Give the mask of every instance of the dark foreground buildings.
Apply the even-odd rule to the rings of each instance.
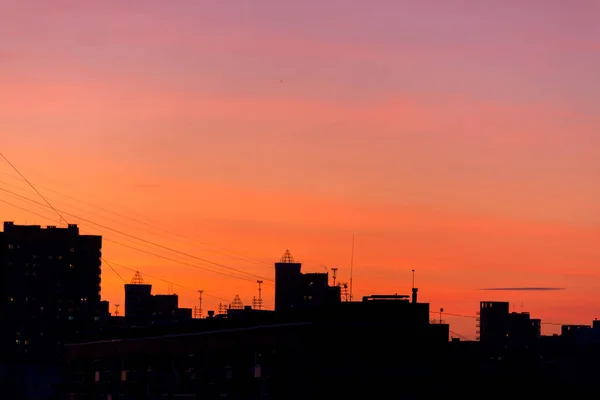
[[[342,301],[339,286],[330,286],[328,274],[303,273],[301,264],[294,261],[288,251],[275,266],[275,312],[248,307],[228,310],[222,316],[209,311],[207,318],[191,319],[191,310],[179,308],[177,295],[154,295],[138,274],[126,287],[126,317],[109,316],[107,303],[99,300],[101,237],[80,235],[75,224],[65,228],[17,226],[7,222],[0,236],[1,297],[0,302],[1,332],[0,393],[8,399],[244,399],[357,398],[426,399],[442,396],[458,396],[464,399],[515,396],[573,397],[593,391],[599,371],[600,324],[564,327],[561,335],[546,337],[540,335],[541,320],[532,319],[528,313],[510,313],[508,303],[484,301],[479,305],[480,342],[449,340],[449,325],[430,323],[430,304],[418,302],[416,287],[410,295],[372,295],[357,301]]]
[[[0,331],[0,356],[5,360],[16,359],[20,360],[52,357],[63,343],[75,341],[93,331],[99,318],[102,307],[100,293],[101,275],[100,271],[102,241],[100,236],[80,236],[77,225],[70,225],[66,228],[31,226],[17,226],[7,221],[0,235],[1,282],[0,287],[0,313],[3,327]]]

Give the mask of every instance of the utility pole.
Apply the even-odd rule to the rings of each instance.
[[[336,284],[336,273],[338,269],[339,268],[331,268],[331,269],[333,273],[333,286],[337,285]]]
[[[444,323],[442,321],[442,314],[444,310],[442,309],[444,308],[440,308],[440,313],[439,324],[440,324]]]

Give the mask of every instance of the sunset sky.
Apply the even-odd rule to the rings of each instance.
[[[197,306],[197,289],[205,290],[204,309],[213,309],[239,295],[247,305],[257,293],[257,277],[264,277],[264,305],[273,307],[273,265],[288,248],[307,271],[321,272],[337,266],[339,281],[349,280],[352,238],[355,233],[354,298],[376,293],[409,293],[413,268],[421,300],[453,314],[474,316],[479,300],[506,300],[546,322],[590,324],[600,311],[600,3],[594,0],[428,1],[373,0],[283,1],[140,0],[136,1],[0,1],[0,150],[71,223],[78,223],[84,233],[104,235],[104,257],[127,282],[138,269],[157,293],[178,292],[181,306]],[[58,217],[6,162],[0,158],[0,220],[24,224],[58,225]],[[123,305],[123,280],[105,264],[102,273],[103,298]],[[545,286],[568,288],[557,292],[481,292],[478,287]],[[448,316],[452,331],[474,338],[475,320]],[[546,325],[544,333],[556,332],[556,326]]]

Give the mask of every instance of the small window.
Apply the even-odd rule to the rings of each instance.
[[[14,245],[12,244],[8,244],[8,249],[14,249]]]
[[[70,248],[70,252],[73,253],[75,252],[75,248]]]

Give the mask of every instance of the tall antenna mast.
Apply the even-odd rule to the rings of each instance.
[[[263,281],[261,280],[259,280],[257,281],[258,285],[258,298],[257,307],[260,311],[262,308],[262,285]]]
[[[412,289],[416,288],[415,287],[415,271],[413,268],[412,273]]]
[[[353,298],[353,266],[354,254],[355,240],[355,236],[353,232],[352,238],[352,242],[351,263],[350,270],[349,291],[349,296],[351,302]]]
[[[204,291],[202,290],[198,290],[199,296],[199,305],[198,314],[199,318],[202,318],[202,312],[203,314],[202,305],[202,296]]]

